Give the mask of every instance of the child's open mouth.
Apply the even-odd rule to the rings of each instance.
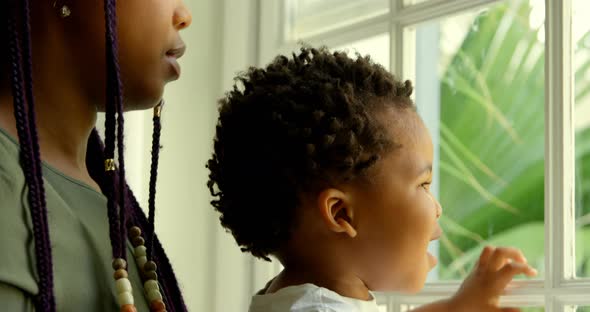
[[[427,257],[428,255],[429,262],[431,266],[432,267],[436,266],[436,265],[438,262],[437,258],[433,255],[431,253],[427,252]]]
[[[437,225],[436,229],[433,234],[433,235],[430,240],[430,241],[434,241],[439,239],[441,237],[442,233],[442,229]],[[437,258],[433,255],[431,253],[427,252],[427,254],[431,268],[435,266],[438,262]]]

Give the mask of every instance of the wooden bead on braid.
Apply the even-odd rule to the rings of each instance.
[[[156,272],[154,271],[146,271],[148,272],[144,272],[143,274],[145,278],[145,280],[158,280],[158,276]]]
[[[136,247],[141,246],[145,244],[145,240],[141,237],[137,237],[132,239],[131,240],[131,241],[134,247]]]
[[[132,239],[138,237],[140,237],[142,232],[140,228],[136,226],[134,226],[129,229],[129,238]]]
[[[117,294],[117,300],[120,307],[120,312],[131,312],[136,311],[133,298],[132,287],[131,283],[128,278],[128,274],[126,270],[127,266],[127,262],[123,259],[119,258],[113,260],[112,266],[115,271],[114,277]]]
[[[161,300],[155,300],[150,303],[150,311],[165,311],[166,309],[166,307],[163,301]]]
[[[140,245],[134,248],[134,254],[136,257],[143,256],[147,257],[147,249],[144,245]]]
[[[137,312],[137,310],[135,306],[131,304],[129,305],[125,305],[121,307],[120,312]]]
[[[114,274],[114,279],[117,280],[121,278],[128,278],[128,274],[126,270],[122,269],[118,269],[120,270],[116,270]]]
[[[141,273],[142,279],[144,283],[144,292],[150,307],[150,311],[155,312],[163,312],[167,310],[163,300],[163,296],[160,290],[157,274],[157,264],[153,261],[147,261],[146,248],[143,244],[134,247],[134,257]],[[137,227],[132,227],[129,231],[129,238],[136,240],[141,237],[141,230]]]

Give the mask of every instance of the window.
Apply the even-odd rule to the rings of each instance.
[[[439,256],[440,262],[423,291],[418,295],[379,294],[378,301],[389,311],[402,311],[453,294],[485,244],[518,246],[540,273],[537,279],[515,281],[502,302],[522,307],[524,311],[590,311],[590,223],[590,20],[584,14],[590,10],[590,3],[585,0],[544,1],[540,0],[371,0],[355,1],[284,0],[279,1],[261,1],[259,61],[265,63],[278,53],[287,53],[298,48],[297,40],[371,55],[376,62],[390,69],[392,73],[414,81],[416,86],[414,95],[419,111],[431,132],[435,146],[435,179],[432,188],[442,203],[444,212],[441,224],[446,234],[429,248]]]
[[[574,91],[575,115],[574,124],[576,156],[576,171],[575,175],[576,191],[575,203],[576,209],[576,250],[577,254],[576,269],[577,276],[590,277],[590,69],[590,20],[583,14],[584,10],[590,10],[590,5],[587,1],[579,0],[573,0],[572,36],[573,52],[574,57],[573,64],[573,72],[575,79]],[[577,311],[584,310],[579,307]]]
[[[316,0],[287,0],[283,3],[286,5],[286,16],[289,23],[284,26],[289,39],[300,39],[332,29],[337,29],[343,26],[351,25],[357,22],[365,20],[383,13],[387,13],[389,8],[389,0]]]

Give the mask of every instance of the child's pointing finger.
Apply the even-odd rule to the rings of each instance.
[[[511,260],[520,263],[526,264],[528,262],[524,256],[521,251],[515,248],[505,247],[497,247],[494,251],[490,259],[488,269],[494,271],[500,270],[505,264]]]

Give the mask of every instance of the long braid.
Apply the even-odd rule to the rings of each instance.
[[[33,92],[32,42],[31,37],[30,10],[30,0],[23,0],[23,36],[23,64],[25,88],[28,106],[28,117],[30,136],[30,140],[32,148],[33,158],[32,164],[34,169],[35,179],[39,204],[39,209],[36,213],[42,227],[39,238],[43,240],[43,246],[38,255],[44,257],[42,266],[44,267],[43,276],[40,277],[40,284],[45,290],[41,292],[43,301],[48,301],[48,304],[55,307],[53,276],[53,271],[50,236],[49,235],[49,225],[47,215],[47,205],[45,195],[40,152],[40,148],[36,123],[35,102]]]
[[[157,172],[159,161],[160,142],[161,130],[161,112],[164,102],[162,101],[155,109],[153,119],[152,149],[151,154],[151,166],[150,171],[149,192],[148,207],[149,205],[148,224],[151,228],[147,235],[147,239],[146,243],[148,254],[151,258],[152,254],[153,244],[153,238],[155,230],[155,198],[156,194]]]
[[[124,198],[126,195],[125,168],[124,153],[124,115],[122,81],[121,83],[120,69],[118,57],[119,53],[117,25],[116,0],[110,0],[108,4],[107,19],[111,25],[107,28],[111,38],[109,43],[112,57],[112,69],[108,80],[113,83],[112,90],[115,91],[115,99],[117,115],[117,140],[118,162],[119,168],[118,172],[119,176],[119,198]],[[124,200],[119,202],[120,210],[120,233],[123,238],[127,237],[126,217],[127,213],[126,204]],[[122,244],[123,251],[125,248],[125,243],[123,239]],[[125,259],[125,251],[123,257]]]
[[[166,302],[168,311],[179,311],[186,312],[187,309],[185,304],[173,270],[169,260],[157,236],[154,233],[152,241],[153,248],[152,251],[152,260],[156,262],[158,267],[158,274],[162,293]],[[97,131],[94,129],[89,138],[86,163],[92,178],[97,182],[103,191],[108,188],[110,180],[106,177],[102,163],[104,159],[104,146]],[[129,209],[130,215],[127,223],[128,227],[137,226],[144,232],[148,233],[152,227],[149,222],[131,190],[127,185],[126,205]]]
[[[105,33],[106,43],[105,48],[106,52],[107,76],[107,91],[105,111],[105,159],[110,160],[114,160],[115,150],[115,134],[117,123],[116,116],[119,108],[118,101],[121,90],[119,78],[118,67],[115,63],[117,59],[114,41],[115,40],[116,24],[112,21],[116,16],[116,5],[115,0],[105,0],[104,3],[106,32]],[[121,258],[126,259],[126,255],[124,242],[126,237],[121,230],[125,223],[121,224],[120,219],[124,213],[124,206],[121,193],[117,195],[115,186],[118,182],[114,170],[108,170],[107,174],[111,183],[107,188],[107,194],[108,202],[107,206],[109,217],[111,243],[113,254],[113,258]],[[123,161],[123,157],[119,157],[119,164]],[[119,202],[119,213],[117,213],[117,202]],[[123,144],[118,142],[120,147]]]
[[[16,1],[9,1],[9,11],[14,13],[8,15],[7,22],[10,56],[10,71],[16,123],[20,146],[20,152],[23,170],[29,190],[28,196],[33,224],[33,232],[35,249],[36,263],[39,279],[39,294],[35,303],[37,311],[57,311],[53,291],[53,272],[50,240],[40,158],[35,122],[32,76],[31,55],[29,2],[26,0],[19,3],[23,6],[18,8]],[[21,35],[16,23],[20,12],[23,31]],[[25,60],[23,61],[23,51]]]
[[[147,239],[148,253],[153,260],[158,263],[158,270],[161,277],[162,291],[168,302],[169,310],[174,311],[178,310],[183,311],[187,310],[184,302],[170,262],[162,246],[155,236],[155,206],[156,186],[159,160],[161,129],[161,112],[164,105],[164,100],[154,109],[151,162],[149,189],[149,211],[147,223],[148,230]],[[139,216],[146,217],[131,193],[129,198],[133,201],[130,206],[135,207]],[[167,277],[171,277],[170,281]]]
[[[89,173],[92,179],[98,184],[101,189],[103,193],[105,193],[109,181],[105,173],[104,163],[105,155],[105,147],[103,142],[96,128],[94,128],[91,133],[88,140],[87,147],[86,160],[86,164]]]
[[[154,233],[153,240],[153,260],[158,264],[158,275],[160,278],[162,292],[166,299],[167,303],[167,308],[170,312],[177,311],[186,312],[187,310],[183,297],[174,272],[169,260],[161,243]],[[149,229],[150,227],[148,220],[131,191],[128,194],[129,205],[132,209],[131,214],[134,224],[143,229]]]

